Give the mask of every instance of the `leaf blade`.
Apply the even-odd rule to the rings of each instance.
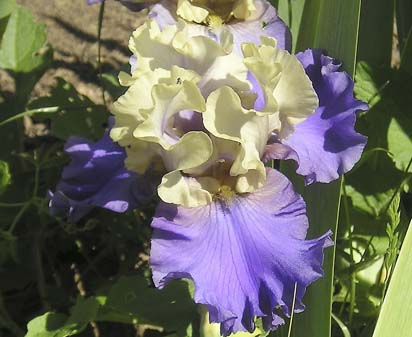
[[[374,332],[373,337],[384,337],[393,335],[394,330],[398,336],[408,336],[412,330],[412,321],[409,316],[412,311],[412,284],[410,281],[412,278],[412,270],[410,267],[410,262],[412,258],[412,222],[411,222],[404,241],[389,285],[387,294],[384,300],[380,315]]]

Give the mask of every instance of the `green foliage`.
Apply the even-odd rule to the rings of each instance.
[[[16,6],[16,4],[15,0],[3,0],[0,4],[0,43],[1,45],[2,38],[7,25],[10,14],[12,13]]]
[[[5,161],[0,161],[0,196],[5,191],[7,187],[11,182],[11,176],[9,167],[8,163],[4,162]]]
[[[349,73],[353,74],[356,57],[360,5],[360,1],[353,0],[349,1],[306,1],[296,47],[297,51],[317,47],[327,50],[328,54],[343,61],[346,69]],[[308,310],[296,316],[293,325],[292,336],[307,336],[326,337],[331,336],[331,319],[335,253],[333,249],[328,249],[325,254],[324,269],[324,277],[309,288],[304,300],[308,307],[317,308],[317,310]],[[337,181],[327,185],[317,184],[304,188],[299,188],[307,204],[307,212],[310,224],[309,237],[319,236],[331,228],[337,235],[337,219],[339,214],[341,181]],[[285,332],[280,331],[273,336],[285,336]],[[295,176],[292,180],[295,186],[299,186]]]
[[[57,78],[57,84],[50,92],[49,96],[39,98],[30,103],[29,107],[32,109],[57,106],[59,109],[53,110],[53,113],[37,114],[37,118],[45,117],[51,119],[51,131],[53,135],[64,140],[73,135],[94,139],[98,139],[103,135],[107,121],[108,113],[104,107],[95,105],[91,100],[84,96],[79,94],[71,84],[60,78]]]
[[[69,316],[49,312],[29,322],[27,337],[62,337],[74,335],[82,332],[90,322],[110,321],[133,324],[146,325],[152,329],[173,332],[176,337],[193,336],[190,332],[192,323],[197,320],[196,308],[191,298],[187,282],[181,281],[174,281],[163,290],[150,288],[146,279],[139,276],[122,277],[107,290],[95,297],[84,298],[79,297]]]
[[[297,39],[299,34],[303,12],[305,4],[305,0],[296,0],[292,1],[288,0],[280,0],[276,5],[278,12],[278,14],[289,27],[291,31],[292,35],[292,43],[293,47],[292,50],[294,51],[296,47]]]
[[[412,311],[412,284],[410,281],[412,277],[412,270],[410,267],[410,262],[412,258],[412,224],[410,224],[399,255],[387,293],[385,297],[376,327],[372,337],[383,337],[392,336],[395,332],[397,336],[408,336],[412,330],[412,322],[410,319],[410,314]]]
[[[395,1],[393,0],[362,0],[361,15],[359,34],[358,61],[365,61],[375,65],[389,67],[391,63],[393,26],[394,16],[387,13],[394,13]]]
[[[2,19],[8,16],[12,13],[16,6],[16,4],[15,0],[5,0],[0,3],[0,19]]]
[[[312,1],[306,1],[299,33],[297,40],[296,50],[301,51],[310,48],[318,48],[325,49],[329,55],[342,61],[345,69],[349,74],[353,74],[355,69],[357,48],[360,10],[360,0],[334,1],[314,0]]]
[[[365,63],[361,62],[358,66],[357,70],[355,91],[357,96],[370,104],[370,110],[361,116],[359,123],[359,130],[368,136],[367,152],[378,148],[384,151],[374,151],[353,173],[348,176],[348,194],[352,199],[354,207],[376,218],[386,216],[389,200],[399,187],[403,187],[410,174],[404,172],[409,169],[412,152],[412,119],[409,112],[412,105],[412,99],[408,92],[412,83],[412,78],[401,72],[395,70],[374,68]]]
[[[62,337],[76,335],[91,336],[101,330],[101,336],[212,337],[220,335],[218,325],[208,323],[208,318],[193,302],[193,285],[184,281],[173,282],[161,291],[152,286],[148,257],[151,230],[149,225],[155,202],[133,212],[120,215],[97,209],[75,224],[49,214],[47,192],[56,185],[67,158],[62,152],[64,140],[73,135],[97,139],[104,133],[108,115],[106,107],[94,104],[90,99],[78,93],[73,85],[60,78],[47,96],[38,98],[27,104],[34,86],[52,61],[52,50],[47,44],[45,27],[37,22],[29,10],[17,5],[14,0],[0,0],[0,66],[14,78],[16,94],[0,93],[0,126],[2,133],[0,154],[0,336],[23,336],[21,329],[30,320],[26,337]],[[412,98],[412,29],[411,2],[407,0],[344,0],[274,0],[280,15],[291,27],[294,49],[324,48],[329,55],[342,61],[347,72],[353,75],[356,62],[361,60],[356,69],[356,96],[370,104],[370,111],[360,114],[357,126],[359,132],[369,136],[369,142],[361,160],[345,178],[342,190],[342,181],[305,187],[288,164],[282,166],[306,200],[311,227],[307,237],[319,236],[329,229],[335,230],[335,248],[326,249],[323,278],[310,286],[304,299],[307,309],[293,317],[293,321],[270,335],[280,337],[373,337],[385,337],[393,335],[409,336],[411,307],[410,267],[412,239],[411,228],[404,240],[411,214]],[[29,138],[23,134],[22,119],[28,117],[45,123],[52,137]],[[117,70],[98,75],[104,89],[115,99],[124,92],[117,79]],[[395,5],[401,57],[400,69],[391,69],[393,10]],[[99,39],[98,74],[106,65],[100,60],[103,5],[98,20]],[[262,322],[258,320],[254,334],[239,332],[232,337],[267,336],[261,329]],[[382,305],[382,311],[375,331],[375,322]],[[341,192],[343,203],[339,213]],[[401,254],[396,264],[401,245]]]
[[[396,17],[397,29],[399,40],[399,45],[401,54],[404,50],[407,42],[407,40],[411,33],[412,29],[412,3],[408,0],[396,0]]]
[[[0,67],[6,69],[10,70],[16,73],[28,73],[44,66],[49,60],[50,54],[46,42],[47,40],[46,35],[45,26],[37,23],[29,10],[21,6],[17,6],[12,13],[8,22],[3,38],[0,51]]]

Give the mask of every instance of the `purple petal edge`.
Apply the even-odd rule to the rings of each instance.
[[[298,164],[297,173],[304,176],[306,185],[316,182],[328,183],[352,169],[355,164],[360,158],[368,138],[358,133],[354,129],[357,112],[368,110],[368,104],[354,98],[353,93],[354,85],[353,81],[347,73],[339,70],[340,66],[335,60],[327,56],[320,50],[307,50],[297,55],[313,85],[319,99],[319,108],[305,121],[295,126],[294,132],[285,140],[281,141],[283,145],[282,153],[274,153],[278,151],[269,145],[264,156],[267,159],[294,159]]]
[[[221,333],[226,336],[239,331],[254,331],[254,317],[262,317],[265,329],[274,329],[285,322],[275,309],[278,305],[285,316],[290,314],[294,293],[295,282],[297,286],[295,312],[304,311],[303,297],[307,286],[322,276],[323,249],[332,244],[330,231],[319,238],[311,240],[305,240],[308,225],[303,198],[295,193],[290,182],[280,173],[269,168],[266,186],[253,193],[242,196],[237,196],[228,203],[221,201],[215,201],[210,205],[191,209],[164,203],[159,205],[152,223],[154,229],[151,251],[151,262],[154,284],[161,289],[170,281],[177,278],[187,278],[193,280],[195,287],[195,302],[206,305],[209,310],[211,322],[221,323]]]
[[[67,217],[69,221],[76,222],[97,206],[117,212],[123,212],[135,208],[140,204],[147,201],[154,193],[154,180],[147,176],[140,176],[125,169],[124,164],[125,154],[124,149],[112,141],[107,132],[99,141],[94,142],[78,137],[70,137],[65,146],[65,150],[71,158],[71,163],[64,168],[61,180],[56,187],[56,192],[49,192],[49,205],[51,214],[58,216]]]

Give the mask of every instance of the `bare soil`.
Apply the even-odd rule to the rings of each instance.
[[[47,26],[48,40],[54,50],[54,62],[52,66],[45,74],[36,86],[33,92],[34,97],[46,95],[53,84],[56,77],[61,77],[73,84],[80,93],[87,96],[96,103],[101,103],[101,95],[98,87],[97,54],[97,39],[99,4],[88,6],[85,0],[17,0],[18,3],[29,8],[39,20]],[[107,0],[105,7],[101,42],[102,48],[102,72],[115,71],[127,62],[130,55],[127,45],[131,34],[141,21],[141,15],[130,11],[117,1]],[[0,85],[4,91],[5,86],[12,90],[10,80],[2,73]]]

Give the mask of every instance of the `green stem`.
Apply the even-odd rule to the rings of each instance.
[[[30,200],[23,204],[23,206],[17,214],[12,223],[8,231],[10,234],[14,231],[16,226],[20,220],[23,215],[32,204],[35,200],[37,196],[39,185],[40,170],[40,166],[36,163],[35,167],[34,182],[32,197]]]
[[[12,208],[24,206],[27,202],[23,202],[19,203],[0,203],[0,208]]]
[[[97,42],[98,44],[98,57],[97,61],[99,78],[102,91],[101,93],[102,95],[102,99],[105,106],[107,106],[106,100],[105,97],[105,90],[103,86],[102,76],[101,57],[101,36],[103,24],[105,5],[105,1],[102,1],[100,5],[98,20]]]
[[[47,301],[46,283],[45,281],[43,265],[41,249],[42,245],[42,229],[39,229],[35,236],[34,253],[35,262],[36,266],[37,282],[37,288],[41,299],[43,304],[44,309],[49,310],[50,307]]]
[[[15,229],[16,226],[20,220],[23,215],[27,210],[30,206],[31,205],[31,201],[30,201],[26,203],[25,203],[23,207],[20,210],[16,216],[13,220],[13,221],[9,229],[8,230],[9,233],[13,233]]]
[[[31,116],[37,114],[43,113],[44,114],[53,114],[61,111],[85,108],[89,108],[98,106],[100,105],[79,105],[77,106],[72,106],[64,107],[56,106],[50,107],[46,107],[35,109],[26,110],[26,111],[16,114],[13,116],[7,119],[0,122],[0,127],[13,121],[17,120],[26,116]]]
[[[349,209],[348,198],[346,190],[346,185],[345,180],[343,175],[343,202],[345,215],[347,226],[349,230],[348,235],[349,233],[350,248],[351,264],[355,264],[354,258],[353,239],[353,230],[351,222]],[[351,274],[350,295],[349,319],[349,328],[353,327],[352,326],[353,318],[355,306],[356,294],[356,278],[354,270]]]
[[[33,200],[37,197],[39,186],[40,168],[40,166],[37,162],[35,166],[34,184],[32,196],[32,200]]]
[[[411,177],[408,177],[409,171],[412,165],[412,156],[404,172],[404,176],[401,183],[400,184],[394,192],[391,197],[391,198],[385,208],[384,212],[381,212],[381,216],[387,213],[388,210],[394,199],[404,185],[409,179]],[[366,256],[366,253],[375,237],[375,234],[373,234],[370,239],[361,258],[362,262]]]

